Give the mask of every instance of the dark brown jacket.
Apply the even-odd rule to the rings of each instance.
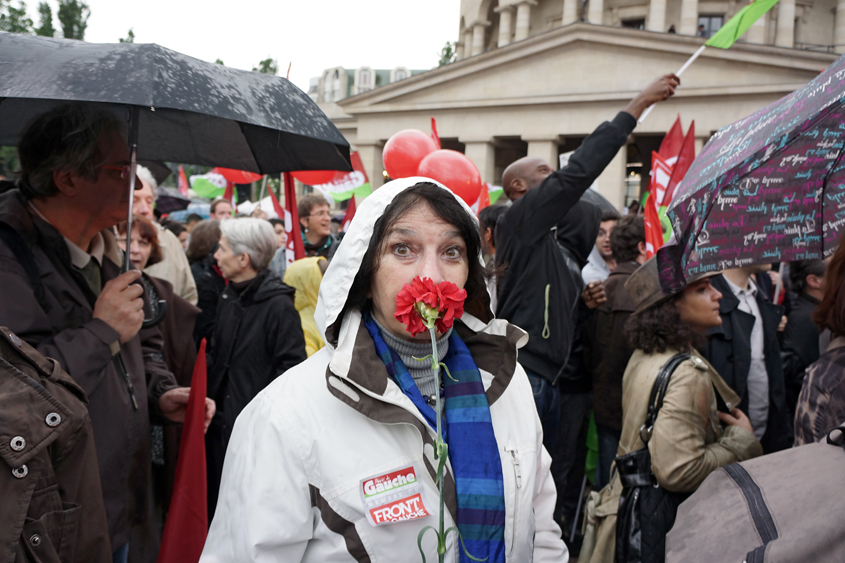
[[[0,220],[14,228],[26,242],[39,272],[43,290],[40,298],[36,296],[29,278],[9,247],[0,241],[0,321],[46,357],[54,358],[84,391],[89,401],[89,411],[93,426],[102,485],[112,545],[117,549],[128,542],[155,552],[159,540],[151,530],[150,441],[150,416],[158,413],[158,399],[164,391],[176,387],[176,382],[162,360],[162,338],[158,328],[142,330],[135,338],[120,346],[120,355],[134,387],[137,409],[133,406],[118,357],[112,354],[111,345],[119,340],[119,334],[102,321],[93,318],[93,308],[96,298],[80,274],[73,268],[65,240],[55,228],[31,213],[19,191],[15,189],[0,195]],[[118,276],[121,253],[111,232],[102,231],[105,243],[105,253],[102,266],[102,283]],[[141,560],[150,560],[150,555],[146,554]]]
[[[93,432],[83,392],[54,360],[48,360],[4,327],[0,328],[0,473],[0,563],[49,562],[109,563],[112,559],[105,509],[103,504]]]
[[[593,377],[594,391],[594,409],[596,424],[618,431],[622,431],[622,382],[625,371],[634,349],[629,346],[624,329],[626,322],[637,307],[625,289],[624,284],[640,265],[635,262],[623,262],[618,265],[604,282],[607,301],[599,307],[582,332],[584,338],[585,362]]]

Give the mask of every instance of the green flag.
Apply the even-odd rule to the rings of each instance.
[[[761,17],[776,4],[778,0],[756,0],[743,8],[714,34],[704,45],[723,49],[728,49]]]

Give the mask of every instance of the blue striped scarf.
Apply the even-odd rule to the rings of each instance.
[[[449,351],[442,360],[447,366],[454,380],[442,373],[445,383],[445,410],[443,436],[449,447],[448,452],[456,485],[457,501],[457,525],[467,551],[474,557],[489,563],[505,563],[504,533],[506,513],[502,469],[498,446],[493,429],[490,411],[480,373],[468,349],[455,330],[449,338]],[[377,353],[391,377],[414,404],[432,428],[436,428],[436,415],[434,409],[427,404],[399,355],[386,345],[376,325],[369,315],[365,315],[365,326],[373,339]],[[472,562],[461,549],[460,563]]]

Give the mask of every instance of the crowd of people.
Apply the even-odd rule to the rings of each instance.
[[[622,514],[644,450],[654,485],[681,502],[719,467],[820,440],[844,420],[845,246],[831,259],[794,262],[778,272],[763,264],[696,276],[671,295],[661,291],[655,258],[647,259],[644,219],[635,208],[616,210],[588,189],[628,139],[644,109],[673,95],[681,80],[671,74],[659,78],[583,141],[562,171],[535,157],[518,159],[503,172],[505,201],[476,213],[436,181],[393,180],[364,200],[345,234],[333,227],[330,204],[320,195],[308,194],[296,202],[306,257],[289,263],[284,220],[239,216],[228,199],[213,200],[208,219],[195,214],[178,223],[156,213],[157,182],[148,169],[138,165],[131,228],[127,231],[130,167],[125,125],[109,113],[85,106],[61,106],[32,121],[17,147],[21,173],[0,185],[0,413],[3,423],[0,456],[9,466],[0,487],[11,495],[0,509],[0,539],[15,561],[155,562],[173,490],[181,432],[198,350],[207,343],[206,466],[210,530],[201,561],[416,560],[419,531],[438,514],[461,533],[445,543],[454,560],[559,562],[580,551],[585,513],[590,521],[581,561],[625,561],[630,520]],[[466,289],[463,317],[451,329],[412,336],[395,316],[398,291],[417,276]],[[443,401],[449,461],[444,491],[436,486],[433,414]],[[598,456],[594,473],[586,474],[590,420],[595,420]],[[431,366],[432,343],[449,372],[438,387]],[[397,490],[384,498],[366,487],[377,481]],[[653,419],[654,390],[664,379],[658,416]],[[396,506],[411,499],[416,510],[407,516]],[[134,268],[120,272],[125,252]]]

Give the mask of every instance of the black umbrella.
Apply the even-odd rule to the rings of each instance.
[[[171,213],[175,211],[185,210],[192,202],[192,200],[178,192],[178,190],[171,188],[159,187],[156,199],[156,209],[163,213]]]
[[[0,145],[15,145],[29,120],[61,104],[72,102],[95,102],[116,112],[129,123],[129,143],[133,163],[129,186],[134,186],[136,160],[181,162],[238,169],[264,174],[295,170],[351,170],[348,141],[305,93],[283,78],[208,63],[153,44],[100,44],[0,32]]]

